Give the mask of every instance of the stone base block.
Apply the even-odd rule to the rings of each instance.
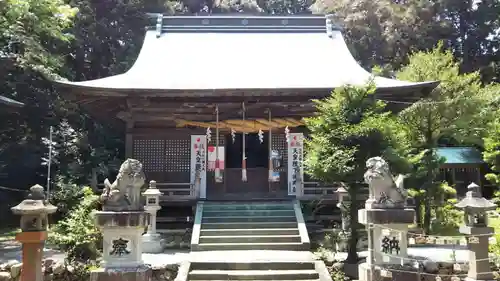
[[[377,271],[375,267],[371,266],[366,263],[362,263],[358,265],[358,277],[359,281],[379,281],[380,279],[380,271]]]
[[[142,247],[143,253],[163,253],[163,252],[165,248],[165,240],[161,238],[161,234],[144,234],[142,237]]]
[[[144,265],[142,258],[142,234],[144,230],[142,227],[130,227],[126,228],[124,227],[110,228],[102,227],[103,239],[103,259],[101,263],[101,267],[108,268],[126,267],[135,268]]]
[[[105,211],[96,211],[94,213],[96,224],[99,227],[141,227],[145,228],[149,223],[150,218],[150,214],[146,212],[142,211],[125,211],[121,212]]]
[[[152,281],[152,269],[145,266],[133,268],[101,268],[91,271],[90,276],[90,281]]]
[[[415,272],[399,270],[393,270],[389,268],[385,268],[384,271],[390,272],[391,276],[386,275],[382,276],[382,271],[383,269],[379,266],[371,266],[366,263],[358,264],[359,276],[359,281],[397,281],[401,280],[408,281],[420,281],[421,277],[427,281],[431,281],[431,279],[428,280],[424,277],[431,277],[433,281],[435,280],[435,276],[429,275],[425,275],[421,276],[416,270]]]
[[[358,222],[365,225],[372,223],[375,224],[389,225],[390,224],[413,224],[415,220],[415,210],[407,208],[408,209],[364,209],[358,210]]]
[[[463,234],[470,235],[474,235],[487,236],[488,234],[492,234],[490,235],[493,236],[495,232],[495,229],[492,227],[476,227],[463,225],[459,227],[459,232]]]

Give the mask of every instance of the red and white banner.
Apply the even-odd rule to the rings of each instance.
[[[288,150],[288,195],[300,195],[302,191],[303,185],[303,168],[302,164],[303,160],[303,133],[289,133]]]
[[[191,135],[191,182],[194,183],[197,181],[196,176],[198,173],[199,177],[199,186],[196,187],[199,188],[199,198],[206,198],[206,168],[207,164],[206,161],[207,157],[206,153],[207,147],[207,139],[206,135]]]
[[[224,162],[225,156],[225,147],[223,146],[219,146],[218,149],[218,161],[215,160],[217,160],[215,146],[209,146],[208,149],[208,165],[207,170],[210,171],[215,171],[217,165],[220,170],[224,170],[225,164],[225,160]]]

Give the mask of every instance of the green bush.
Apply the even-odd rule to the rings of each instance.
[[[49,236],[49,243],[66,252],[69,261],[87,262],[95,260],[100,256],[100,251],[102,247],[102,235],[99,230],[95,225],[92,212],[99,207],[98,195],[94,195],[91,189],[87,187],[84,190],[84,195],[83,199],[74,210],[69,213],[67,217],[61,220],[51,228],[51,233]]]
[[[51,276],[51,281],[88,281],[90,277],[90,271],[96,267],[95,265],[91,265],[82,263],[74,262],[68,263],[70,262],[66,261],[65,268],[63,271],[55,273]]]
[[[492,197],[492,202],[496,204],[497,206],[497,210],[500,211],[500,191],[496,191],[494,194],[493,199]]]
[[[63,218],[67,217],[71,211],[78,207],[80,203],[84,198],[84,197],[92,194],[92,190],[89,188],[83,188],[80,186],[73,184],[65,183],[59,180],[57,180],[55,191],[51,193],[50,198],[51,203],[58,208],[54,218],[56,222]]]
[[[458,231],[459,227],[463,224],[464,215],[463,211],[459,210],[453,205],[457,203],[457,199],[448,199],[443,205],[435,208],[434,213],[435,219],[431,226],[432,234],[440,235],[449,236],[459,235]]]

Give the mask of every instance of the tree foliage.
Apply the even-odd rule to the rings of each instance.
[[[413,0],[396,1],[390,0],[343,0],[339,1],[325,0],[317,0],[312,9],[319,13],[332,13],[338,17],[338,22],[345,27],[345,35],[353,53],[367,70],[377,65],[386,66],[395,71],[407,63],[410,55],[416,51],[428,51],[435,47],[440,40],[446,42],[445,47],[450,50],[457,59],[462,59],[460,65],[461,71],[469,72],[480,71],[484,82],[498,81],[500,72],[499,64],[500,56],[500,36],[498,32],[500,25],[500,1],[444,0],[431,1]]]
[[[88,187],[84,187],[82,199],[69,215],[51,227],[51,234],[48,242],[64,251],[70,261],[87,262],[96,260],[100,255],[99,251],[102,247],[102,234],[95,225],[93,211],[97,210],[99,204],[99,200],[98,196],[93,194],[92,190]]]
[[[420,190],[418,197],[425,206],[423,221],[419,221],[426,231],[430,232],[432,207],[441,199],[439,189],[441,185],[438,178],[439,168],[442,163],[442,159],[438,159],[435,149],[440,145],[474,144],[481,145],[482,137],[486,132],[486,127],[482,125],[489,114],[480,114],[489,103],[485,96],[489,89],[482,86],[479,72],[461,74],[460,65],[456,60],[451,51],[444,50],[441,44],[433,50],[426,52],[418,52],[410,57],[409,64],[403,67],[396,75],[398,79],[417,82],[424,81],[440,81],[440,85],[426,98],[420,100],[411,105],[399,114],[401,121],[406,125],[412,149],[412,156],[413,171],[411,180],[414,187]]]
[[[486,179],[500,188],[500,110],[497,110],[497,114],[496,117],[488,126],[487,136],[484,139],[484,144],[485,150],[483,154],[485,162],[489,164],[492,171],[486,175]]]
[[[484,102],[477,95],[481,88],[480,75],[476,73],[460,74],[459,65],[450,51],[443,51],[441,44],[433,50],[426,52],[419,52],[411,56],[409,64],[403,67],[396,75],[398,79],[402,80],[419,82],[426,81],[440,81],[439,85],[428,97],[418,101],[401,112],[400,116],[403,122],[409,126],[411,134],[411,139],[413,147],[430,148],[436,147],[443,137],[453,137],[456,142],[462,141],[479,142],[484,129],[480,126],[467,126],[475,121],[475,114],[480,111]]]
[[[315,101],[317,113],[314,117],[306,118],[305,122],[310,134],[306,143],[305,169],[312,177],[328,183],[343,182],[348,188],[350,198],[356,198],[361,189],[364,188],[363,177],[366,168],[365,163],[370,157],[381,156],[389,162],[394,172],[400,172],[408,168],[404,156],[404,152],[407,148],[405,139],[404,128],[389,112],[384,112],[385,104],[374,99],[373,93],[376,89],[371,85],[366,87],[355,87],[347,86],[336,89],[327,99]],[[348,261],[355,262],[357,258],[356,249],[358,236],[355,222],[351,227]],[[350,221],[357,222],[357,200],[351,200],[349,211]]]

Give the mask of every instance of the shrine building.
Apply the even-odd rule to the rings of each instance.
[[[332,194],[336,188],[309,181],[302,168],[304,134],[308,133],[301,118],[314,114],[315,108],[311,100],[329,96],[334,89],[346,85],[364,85],[372,78],[376,86],[376,98],[412,102],[426,95],[437,86],[437,82],[425,82],[417,83],[379,77],[374,77],[356,62],[344,40],[341,28],[335,25],[329,16],[171,16],[155,15],[154,22],[147,32],[139,55],[133,66],[126,73],[94,80],[77,82],[61,81],[56,82],[61,93],[81,106],[96,118],[110,124],[122,123],[125,128],[126,156],[141,161],[148,180],[155,180],[163,193],[161,199],[164,206],[170,202],[194,202],[201,200],[280,198],[293,198],[309,200]]]

